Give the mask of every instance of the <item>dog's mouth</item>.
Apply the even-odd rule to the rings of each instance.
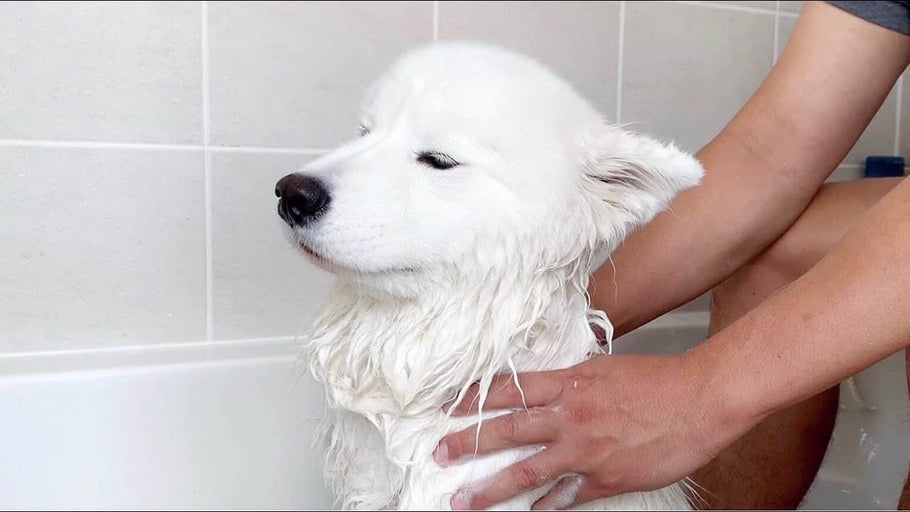
[[[416,273],[419,269],[415,267],[393,267],[386,269],[368,271],[354,268],[335,262],[319,252],[303,241],[298,241],[297,245],[309,258],[315,264],[323,269],[333,273],[349,273],[361,275],[378,275],[409,274]]]
[[[303,241],[298,241],[297,244],[302,251],[314,264],[323,269],[332,272],[340,270],[340,266],[317,251]]]
[[[300,242],[302,243],[299,243],[299,247],[307,254],[315,258],[323,259],[323,257],[313,249],[304,243]]]

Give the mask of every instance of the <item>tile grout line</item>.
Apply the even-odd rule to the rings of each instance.
[[[894,144],[893,145],[893,151],[895,156],[899,156],[900,154],[901,121],[903,105],[902,104],[902,100],[904,84],[904,75],[902,74],[897,81],[896,112]]]
[[[439,5],[438,0],[434,0],[432,3],[432,32],[433,42],[438,41],[439,33]]]
[[[231,146],[176,144],[140,143],[92,141],[43,140],[35,139],[0,139],[0,147],[68,148],[77,149],[103,149],[177,151],[203,151],[207,149],[212,152],[261,153],[282,153],[308,155],[317,155],[326,153],[329,149],[321,148],[297,148],[253,146]]]
[[[776,0],[775,5],[774,32],[773,51],[772,62],[772,66],[775,65],[778,58],[779,50],[780,19],[780,8],[781,4],[780,0]]]
[[[675,0],[670,3],[720,10],[747,12],[766,15],[773,15],[777,14],[775,10],[762,8],[718,3],[713,2],[695,1]],[[781,11],[780,16],[798,18],[798,13],[793,13]]]
[[[626,14],[626,2],[623,0],[619,2],[619,18],[618,41],[617,73],[616,92],[616,111],[615,116],[617,124],[621,123],[622,115],[622,92],[623,78],[624,56],[624,37]]]
[[[166,150],[189,151],[201,151],[204,147],[200,145],[180,144],[135,143],[117,142],[85,141],[50,140],[6,139],[0,139],[0,147],[22,147],[55,148],[96,149],[123,149],[146,150]]]
[[[209,148],[210,136],[209,57],[208,2],[204,0],[201,3],[201,48],[202,86],[202,105],[204,170],[205,245],[205,251],[206,271],[205,275],[206,307],[205,313],[206,325],[206,340],[211,342],[214,338],[213,283],[213,223],[211,155]]]
[[[297,148],[275,147],[243,146],[215,146],[209,145],[208,149],[213,152],[242,153],[279,153],[309,155],[320,155],[328,152],[330,149],[320,148]]]

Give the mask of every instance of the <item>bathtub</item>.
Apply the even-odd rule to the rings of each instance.
[[[319,509],[333,506],[331,494],[324,486],[319,467],[320,453],[310,445],[321,407],[321,392],[307,377],[299,378],[294,371],[291,338],[228,342],[0,356],[0,509]],[[853,386],[842,385],[841,408],[831,444],[816,480],[801,508],[887,509],[895,506],[910,456],[910,434],[907,427],[907,394],[902,355],[896,355],[859,374]],[[657,352],[682,351],[704,338],[707,319],[702,312],[670,313],[617,342],[616,352]]]

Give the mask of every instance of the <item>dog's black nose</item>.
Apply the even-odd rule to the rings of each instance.
[[[278,210],[279,216],[292,226],[302,226],[311,222],[326,210],[331,200],[331,195],[321,180],[314,177],[298,174],[291,174],[278,181],[274,193],[279,197]]]

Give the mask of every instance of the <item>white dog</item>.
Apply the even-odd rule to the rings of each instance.
[[[610,340],[613,330],[603,313],[589,308],[586,287],[597,258],[612,251],[629,231],[654,217],[679,190],[695,185],[704,172],[696,160],[673,147],[611,126],[565,82],[529,58],[504,50],[468,43],[436,43],[407,53],[370,89],[363,110],[361,136],[278,182],[279,213],[291,227],[294,240],[316,264],[338,274],[334,292],[317,316],[302,349],[301,360],[325,386],[326,411],[323,426],[326,472],[345,508],[448,509],[451,496],[460,486],[487,476],[540,450],[540,446],[509,450],[442,468],[431,455],[444,434],[472,425],[482,417],[447,417],[441,407],[479,381],[481,406],[492,377],[498,373],[560,369],[580,362],[602,351],[590,324],[600,325]],[[633,493],[585,505],[595,509],[677,509],[689,507],[682,486],[675,485],[653,492]],[[549,489],[545,487],[498,505],[507,509],[527,509]]]

